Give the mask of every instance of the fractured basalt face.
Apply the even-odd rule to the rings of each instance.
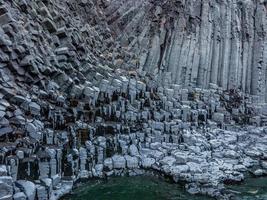
[[[245,178],[246,171],[258,176],[267,175],[267,156],[266,129],[267,121],[266,105],[258,103],[265,99],[266,31],[266,1],[164,1],[122,0],[112,1],[84,0],[72,1],[50,0],[0,0],[0,199],[57,199],[70,191],[77,180],[95,177],[99,178],[124,175],[139,175],[151,170],[171,177],[176,182],[185,182],[188,193],[203,194],[228,199],[230,194],[225,192],[223,183],[240,182]]]
[[[266,37],[267,27],[267,2],[263,0],[231,0],[213,1],[205,0],[201,1],[197,0],[168,0],[164,1],[148,0],[142,0],[132,1],[122,0],[115,3],[111,1],[108,5],[106,11],[108,18],[108,23],[115,34],[118,41],[130,51],[134,52],[138,55],[137,66],[152,74],[165,73],[170,73],[169,77],[172,82],[187,86],[190,85],[208,88],[209,83],[217,84],[225,89],[239,88],[243,91],[251,94],[260,96],[261,101],[265,101],[266,97],[266,56],[267,41]]]

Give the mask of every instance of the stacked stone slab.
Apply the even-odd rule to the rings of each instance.
[[[162,82],[166,82],[170,81],[185,86],[196,86],[204,88],[209,88],[211,84],[219,85],[225,89],[240,88],[245,92],[258,96],[262,102],[266,102],[266,50],[267,42],[266,35],[267,27],[266,8],[267,2],[264,0],[255,1],[251,0],[211,1],[207,0],[203,1],[191,0],[184,1],[178,0],[168,1],[140,0],[134,1],[128,0],[126,1],[122,0],[116,3],[108,2],[105,11],[108,17],[109,26],[116,35],[118,41],[130,51],[134,52],[138,55],[137,66],[154,75],[158,73],[162,73]]]
[[[177,43],[172,45],[175,51],[163,54],[157,47],[165,38],[156,36],[152,39],[152,49],[147,52],[140,48],[141,52],[150,54],[146,60],[136,61],[136,43],[146,47],[146,38],[150,28],[145,26],[140,40],[134,40],[128,49],[123,46],[128,43],[129,29],[139,26],[135,23],[145,15],[144,10],[135,8],[143,5],[144,1],[126,1],[122,8],[115,12],[126,12],[124,16],[113,17],[112,9],[121,5],[119,0],[111,6],[105,1],[100,2],[95,0],[63,1],[58,0],[10,1],[0,1],[0,195],[0,199],[58,199],[70,191],[75,183],[80,179],[99,178],[127,175],[139,175],[151,171],[172,177],[174,181],[186,183],[187,191],[195,194],[199,193],[221,198],[229,198],[223,191],[223,182],[241,182],[248,171],[257,176],[266,175],[266,127],[267,117],[266,107],[260,103],[259,96],[252,96],[247,93],[261,93],[264,80],[260,67],[253,72],[244,72],[237,62],[240,53],[234,54],[231,60],[231,68],[222,70],[232,70],[228,81],[223,75],[223,84],[215,78],[218,65],[230,66],[226,58],[220,65],[221,57],[230,53],[222,54],[213,43],[215,53],[203,54],[211,40],[209,36],[211,31],[205,21],[208,13],[215,14],[209,9],[219,7],[216,3],[203,2],[202,28],[197,26],[195,34],[202,33],[200,49],[194,48],[195,40],[182,42],[176,38],[187,38],[180,32],[174,30],[183,28],[183,17],[174,28],[169,23],[174,38]],[[252,85],[261,84],[252,91],[225,86],[237,75],[235,66],[247,76],[253,77]],[[167,8],[184,9],[197,7],[198,2],[193,5],[191,1],[175,1],[178,7],[172,7],[168,0],[165,6],[152,1],[147,3],[145,8],[156,5],[157,20],[163,19]],[[171,54],[178,52],[181,58],[200,56],[201,65],[193,59],[193,66],[200,71],[197,75],[182,66],[192,66],[180,58],[178,66]],[[234,11],[233,7],[245,6],[245,13],[253,10],[247,6],[248,0],[237,4],[231,3],[229,11],[226,3],[219,6],[224,8],[219,13],[229,16]],[[154,71],[160,63],[160,69],[166,65],[172,73],[162,73],[154,77],[135,67],[143,62],[145,71]],[[259,40],[265,40],[259,27],[266,21],[262,16],[263,1],[259,1],[256,19],[263,18],[257,26]],[[250,52],[248,56],[260,60],[262,48],[256,48],[254,53]],[[236,38],[232,41],[224,41],[226,46],[233,48],[241,46]],[[167,31],[164,27],[171,19],[162,20],[161,32]],[[120,38],[117,31],[125,26],[125,35]],[[209,85],[209,89],[205,87],[192,87],[196,77],[199,86]],[[211,71],[202,67],[213,60]],[[205,73],[212,73],[212,85],[206,77]],[[241,81],[250,88],[250,83],[244,83],[244,78],[237,77],[236,82]],[[137,16],[131,23],[127,23],[132,16]],[[187,20],[197,21],[198,15]],[[202,51],[201,56],[191,50]],[[127,12],[129,6],[133,8],[132,12]],[[205,56],[213,57],[209,62]],[[265,62],[258,62],[263,68]],[[169,62],[163,61],[169,56]],[[203,38],[207,31],[208,38]],[[238,33],[234,32],[233,36],[237,37]],[[169,80],[172,75],[175,80]],[[247,44],[247,48],[254,42]],[[229,30],[228,24],[225,31]]]

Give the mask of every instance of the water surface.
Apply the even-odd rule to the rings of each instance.
[[[210,198],[202,196],[196,196],[188,194],[181,186],[167,182],[161,179],[156,177],[142,176],[136,177],[116,177],[112,178],[107,181],[93,181],[75,189],[73,195],[63,199],[76,200],[137,200],[211,200]]]
[[[240,192],[240,195],[236,195],[239,197],[236,199],[247,200],[267,200],[267,177],[263,177],[259,178],[247,178],[246,181],[240,184],[236,185],[229,186],[227,187],[236,191]]]
[[[112,178],[107,181],[99,180],[92,180],[88,183],[84,184],[73,191],[73,194],[63,199],[74,200],[211,200],[213,199],[208,197],[202,196],[196,196],[188,194],[182,186],[168,182],[160,178],[147,176],[140,176],[138,177],[116,177]],[[226,187],[230,189],[236,191],[240,193],[235,199],[242,200],[267,200],[267,176],[262,178],[249,178],[241,184],[228,186]]]

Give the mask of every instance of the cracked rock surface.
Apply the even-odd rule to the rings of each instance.
[[[187,191],[193,194],[202,194],[211,196],[217,199],[230,199],[234,194],[225,189],[224,185],[243,181],[248,173],[258,176],[267,175],[267,140],[266,69],[267,48],[266,41],[266,1],[239,0],[203,1],[163,0],[79,0],[75,1],[47,0],[0,0],[0,200],[21,199],[35,200],[58,199],[71,191],[75,183],[82,179],[99,178],[128,175],[133,176],[151,172],[167,176],[178,183],[183,183]]]

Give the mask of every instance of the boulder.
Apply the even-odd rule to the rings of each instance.
[[[15,194],[14,193],[13,198],[15,200],[26,200],[27,199],[26,195],[22,192],[19,192]]]
[[[124,169],[126,166],[126,161],[124,157],[119,155],[114,155],[112,158],[115,170],[116,169]]]
[[[0,165],[0,176],[7,176],[7,169],[5,165]]]
[[[131,144],[129,148],[128,152],[129,150],[129,155],[134,156],[139,156],[140,154],[138,148],[137,149],[136,145],[132,144],[132,146]]]
[[[30,112],[34,115],[39,115],[40,113],[41,108],[37,103],[33,102],[32,101],[29,105]]]
[[[112,170],[113,168],[113,162],[112,158],[106,158],[104,161],[104,167],[108,169],[108,170]]]
[[[36,187],[34,183],[29,181],[23,180],[20,180],[16,181],[16,183],[17,187],[21,188],[21,189],[25,194],[28,200],[35,200],[36,194]]]
[[[139,166],[138,158],[136,157],[132,157],[127,155],[125,156],[124,156],[126,161],[127,167],[127,168],[132,169],[140,167]]]
[[[141,161],[142,159],[142,167],[146,168],[150,168],[156,161],[154,158],[144,157],[142,157]]]
[[[46,18],[43,20],[43,24],[47,29],[50,33],[53,33],[57,31],[57,27],[56,27],[55,23],[48,18]]]
[[[0,181],[0,199],[4,199],[8,200],[9,199],[11,200],[12,198],[13,193],[13,189],[12,185],[8,185],[10,184],[3,182],[1,179]]]

